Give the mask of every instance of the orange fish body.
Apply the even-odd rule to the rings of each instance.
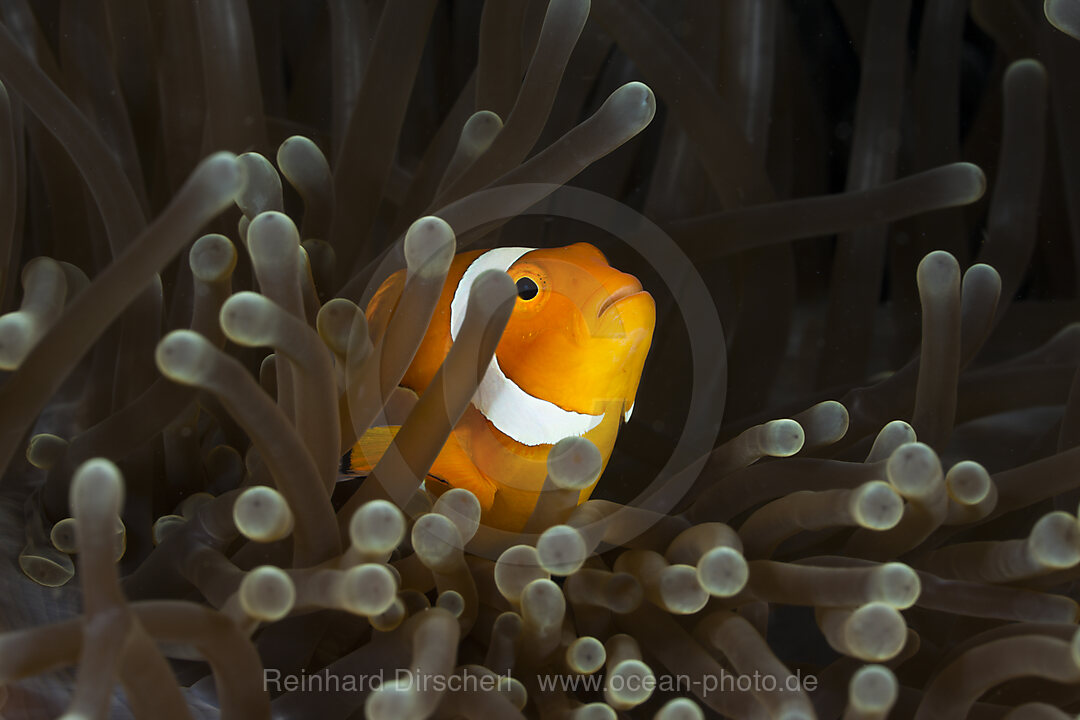
[[[655,302],[635,278],[610,267],[601,252],[587,243],[578,244],[554,249],[502,248],[464,252],[454,258],[432,321],[400,385],[421,395],[441,365],[460,327],[472,281],[486,269],[506,270],[518,287],[519,297],[492,361],[473,399],[429,473],[428,490],[437,494],[449,487],[465,487],[479,498],[485,525],[519,532],[533,511],[545,478],[547,454],[555,442],[567,436],[584,436],[597,446],[606,467],[621,423],[628,421],[655,324]],[[365,311],[374,337],[385,328],[404,283],[404,270],[385,280]],[[353,450],[351,463],[354,473],[368,472],[393,437],[393,427],[370,429]],[[596,482],[581,492],[579,503],[589,498]]]

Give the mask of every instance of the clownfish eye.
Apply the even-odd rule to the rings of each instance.
[[[516,286],[518,297],[525,301],[529,301],[536,297],[539,291],[538,285],[531,277],[523,276],[516,281]]]

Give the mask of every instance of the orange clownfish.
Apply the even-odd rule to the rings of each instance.
[[[505,530],[520,531],[535,507],[546,475],[546,457],[553,444],[567,436],[582,436],[596,444],[606,467],[621,424],[629,420],[655,323],[655,304],[636,278],[612,268],[599,250],[585,242],[554,249],[506,247],[456,254],[429,327],[400,386],[420,395],[432,380],[460,329],[472,283],[486,269],[506,270],[517,286],[518,299],[494,356],[470,404],[430,470],[424,486],[436,496],[449,487],[467,488],[477,496],[483,510],[482,523]],[[353,448],[346,463],[354,474],[367,474],[389,446],[399,425],[371,427]],[[406,278],[401,270],[385,280],[365,310],[370,327],[386,327]],[[578,502],[587,500],[596,483],[582,491]]]

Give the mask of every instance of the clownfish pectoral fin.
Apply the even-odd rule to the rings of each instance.
[[[450,487],[457,487],[469,490],[477,497],[483,510],[489,509],[494,502],[495,486],[479,470],[459,443],[456,435],[452,434],[440,452],[429,471],[426,486],[432,493],[438,495]],[[400,425],[370,427],[342,460],[341,471],[344,479],[368,475],[392,444]]]
[[[484,511],[490,509],[494,501],[495,485],[481,473],[470,457],[460,445],[456,434],[451,434],[429,471],[429,477],[437,482],[427,482],[428,489],[438,495],[450,487],[467,489],[475,495]]]
[[[370,427],[342,459],[340,470],[341,474],[348,477],[367,476],[392,444],[400,425]]]
[[[418,399],[416,392],[406,387],[398,386],[392,390],[377,421],[384,424],[371,427],[343,457],[339,471],[343,478],[355,477],[367,475],[389,447],[401,425],[415,406]]]

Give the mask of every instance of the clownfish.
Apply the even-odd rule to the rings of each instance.
[[[655,303],[636,278],[611,267],[600,250],[584,242],[552,249],[507,247],[458,253],[453,260],[429,327],[399,386],[409,396],[422,394],[440,367],[461,326],[472,284],[484,270],[505,270],[515,282],[518,296],[512,314],[474,397],[428,473],[424,487],[435,496],[452,487],[468,488],[479,500],[485,525],[520,532],[537,504],[546,474],[546,458],[553,444],[568,436],[583,436],[595,444],[602,457],[601,475],[610,457],[621,424],[629,421],[655,323]],[[400,425],[370,427],[351,450],[342,467],[357,475],[366,475],[387,449]],[[370,328],[386,328],[405,282],[404,269],[386,278],[364,311]],[[587,500],[597,481],[581,492],[578,503]]]

